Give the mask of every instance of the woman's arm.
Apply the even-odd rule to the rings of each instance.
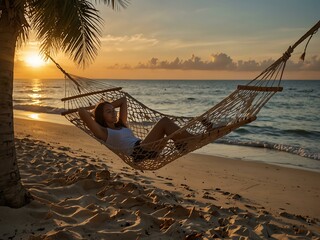
[[[120,108],[119,115],[119,120],[125,125],[127,125],[127,100],[125,96],[123,97],[122,97],[118,99],[111,103],[114,108]]]
[[[82,120],[92,132],[96,137],[104,141],[106,141],[108,136],[107,134],[107,130],[98,124],[92,117],[91,113],[86,110],[87,109],[81,108],[80,108],[78,112],[80,117]]]

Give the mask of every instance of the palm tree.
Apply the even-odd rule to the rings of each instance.
[[[102,25],[102,19],[99,15],[99,13],[90,0],[0,0],[0,205],[15,207],[20,207],[31,201],[32,197],[21,183],[17,162],[14,138],[13,117],[13,104],[12,100],[13,86],[13,77],[15,48],[28,40],[28,33],[32,29],[36,32],[36,36],[40,43],[40,52],[43,54],[52,54],[60,50],[67,54],[77,64],[84,67],[91,63],[97,54],[100,43],[99,39],[101,35]],[[103,2],[114,9],[127,6],[129,0],[94,0],[95,3]]]

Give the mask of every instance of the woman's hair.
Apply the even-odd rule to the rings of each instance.
[[[103,127],[109,127],[107,123],[105,122],[104,117],[103,111],[104,107],[106,104],[110,104],[111,106],[111,103],[106,101],[104,101],[97,104],[94,110],[94,117],[95,121]],[[126,127],[122,122],[121,120],[118,120],[117,124],[116,122],[115,125],[117,127]]]

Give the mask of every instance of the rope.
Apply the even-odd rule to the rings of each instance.
[[[310,41],[313,36],[313,34],[311,35],[310,36],[308,40],[304,49],[304,51],[302,55],[301,54],[300,58],[303,62],[305,60],[306,50]]]
[[[283,54],[282,59],[284,61],[286,61],[290,58],[293,51],[293,49],[290,45],[289,47],[285,53]]]
[[[68,73],[52,58],[49,54],[46,54],[46,55],[56,66],[66,77],[72,81],[73,81],[74,84],[77,85],[79,93],[81,93],[80,87],[76,80]]]
[[[92,109],[96,103],[102,99],[112,102],[124,96],[127,98],[128,112],[128,122],[135,135],[141,139],[144,139],[152,128],[161,118],[166,117],[175,122],[181,129],[160,140],[146,145],[147,149],[152,149],[153,154],[140,148],[138,154],[142,156],[143,161],[136,162],[131,156],[127,156],[119,149],[109,149],[115,153],[126,163],[134,168],[142,170],[155,170],[160,168],[180,157],[205,145],[231,132],[238,128],[255,120],[258,113],[263,107],[277,92],[282,91],[280,85],[287,62],[295,48],[309,36],[305,51],[312,36],[320,26],[320,21],[292,46],[290,46],[284,54],[254,79],[244,86],[240,86],[233,92],[219,103],[214,106],[199,116],[192,118],[188,117],[167,115],[149,108],[139,101],[118,87],[111,86],[100,81],[87,79],[68,74],[65,70],[49,56],[48,56],[65,75],[70,79],[72,83],[69,87],[75,89],[70,91],[71,95],[61,99],[67,104],[68,108],[63,114],[67,119],[79,128],[94,138],[93,134],[81,120],[78,114],[78,108]],[[174,142],[173,139],[184,131],[189,132],[193,137]],[[106,143],[96,138],[102,145]]]

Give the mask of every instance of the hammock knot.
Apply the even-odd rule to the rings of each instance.
[[[292,51],[293,53],[293,49],[290,45],[289,47],[285,53],[283,54],[282,59],[283,61],[287,61],[291,56]]]

